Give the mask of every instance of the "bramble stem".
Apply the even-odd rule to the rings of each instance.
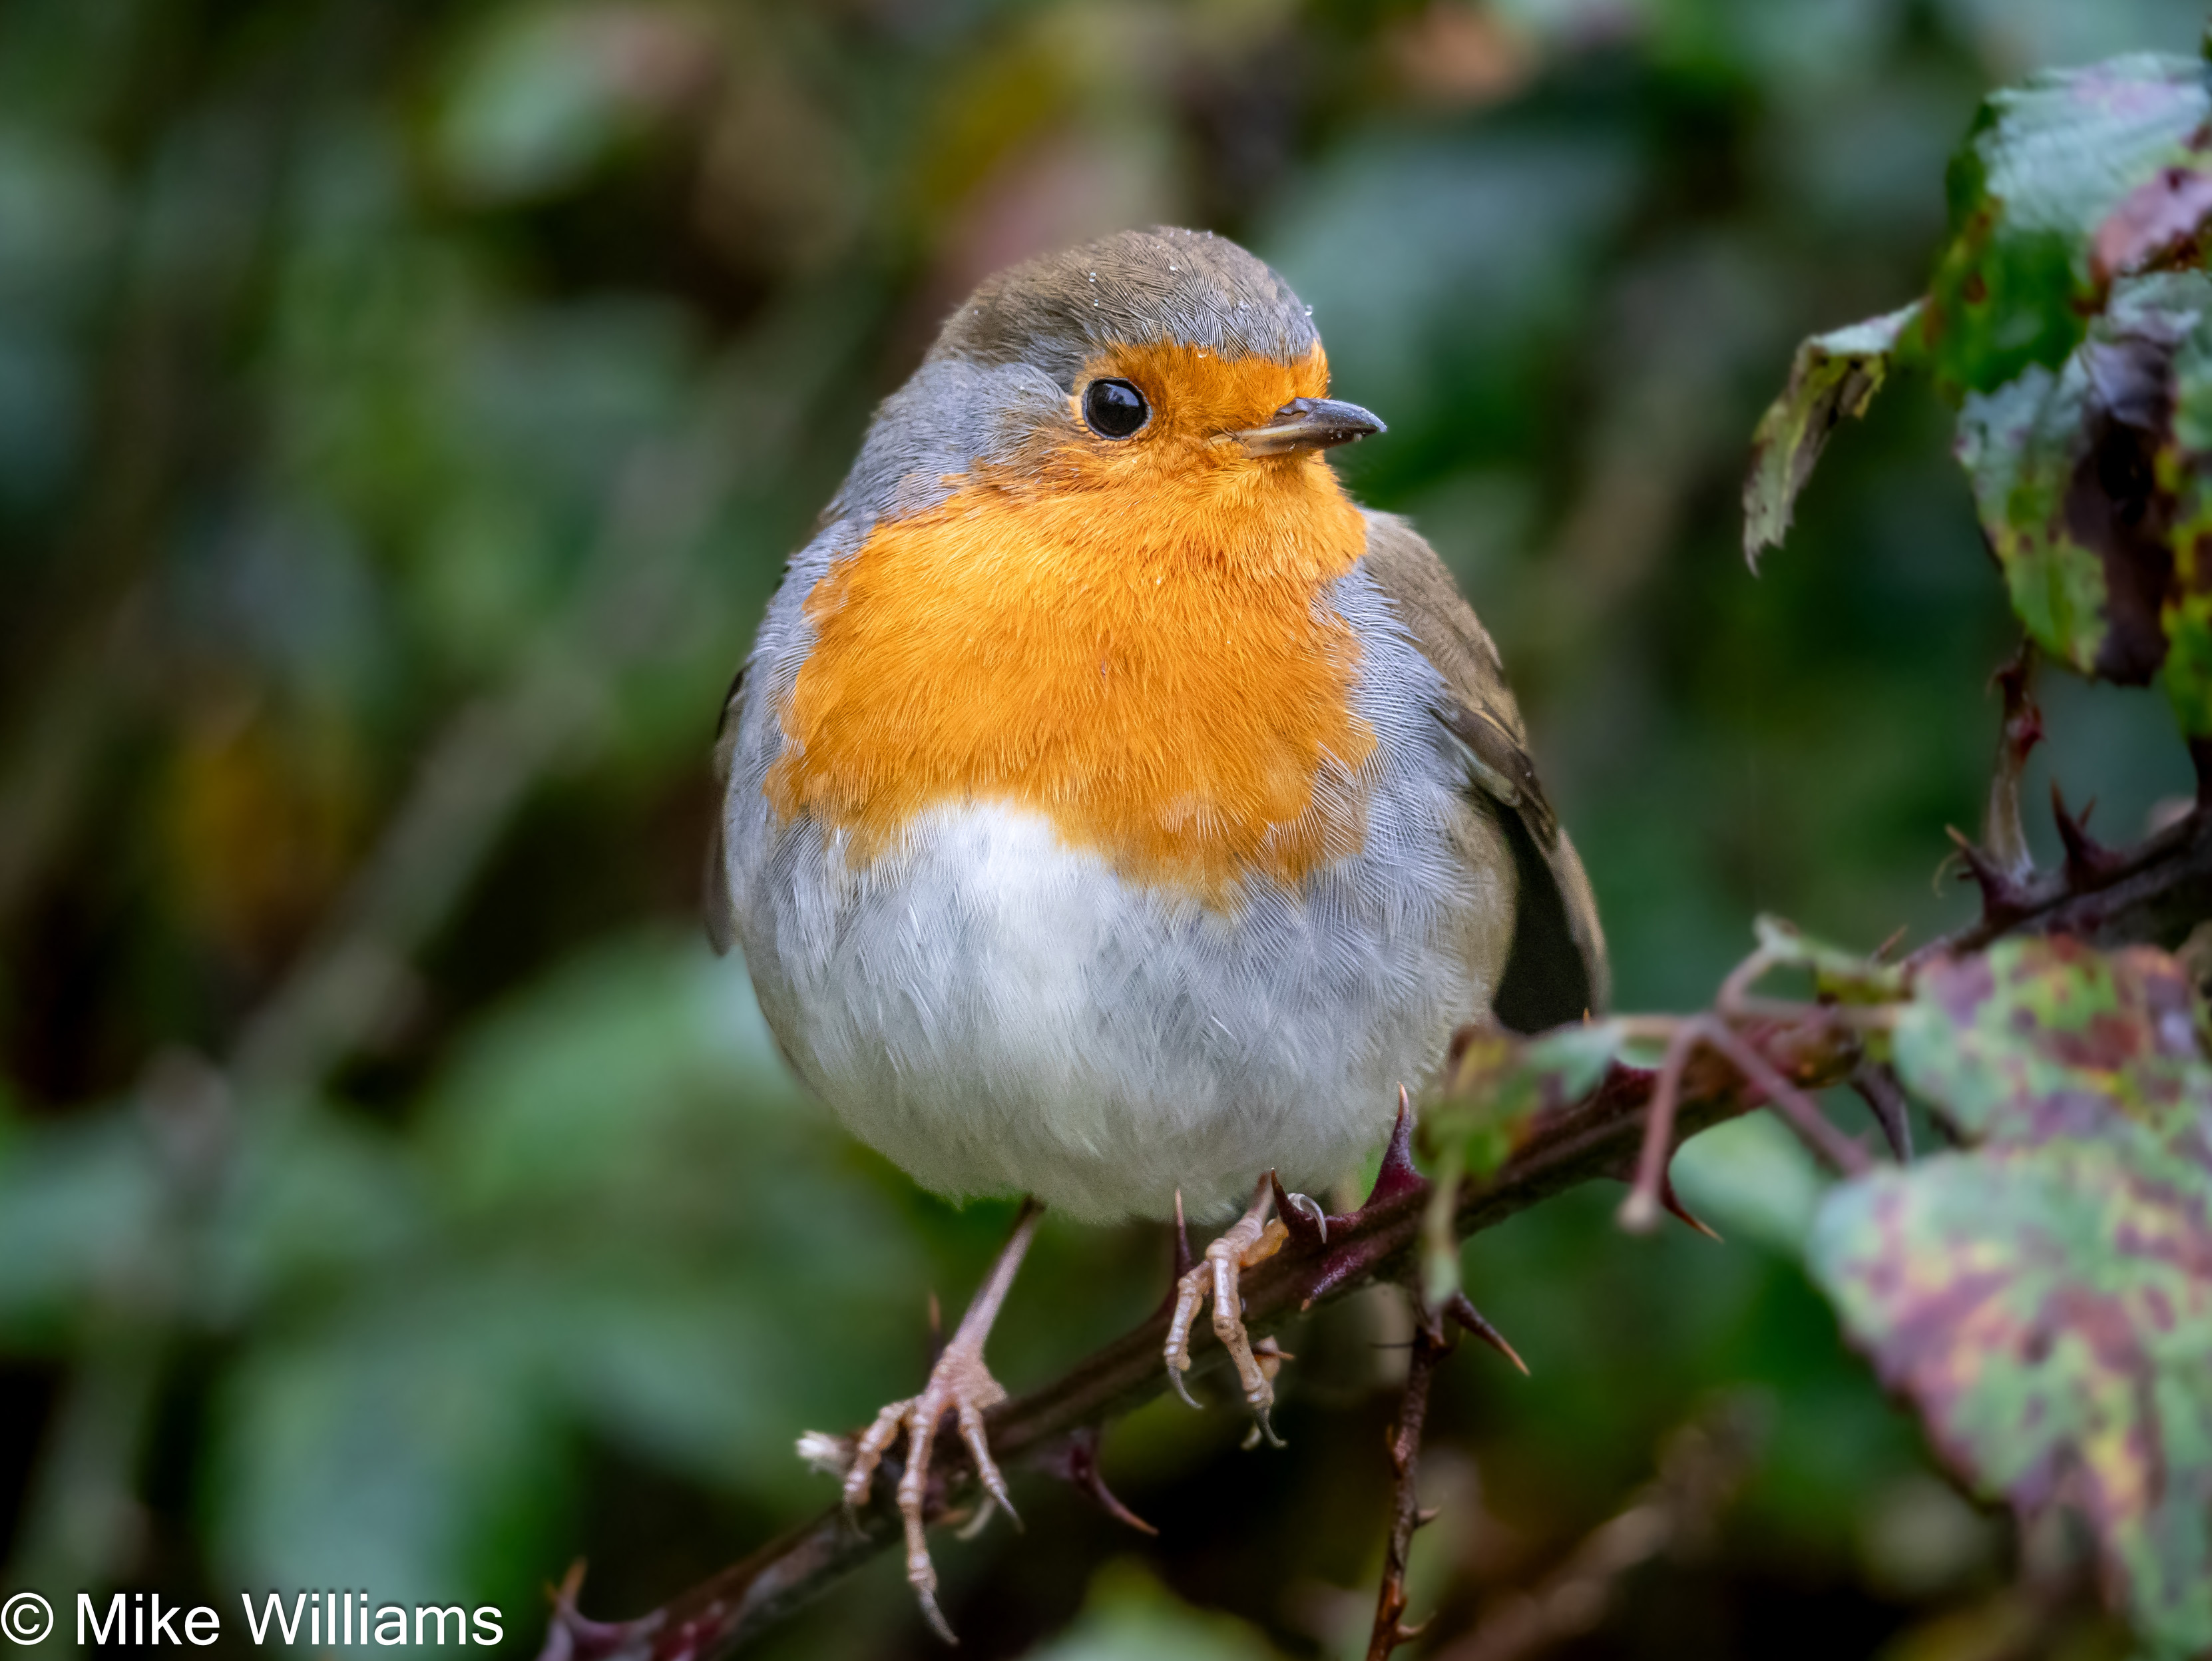
[[[1437,1368],[1454,1348],[1440,1317],[1424,1308],[1418,1316],[1398,1417],[1391,1433],[1388,1451],[1393,1470],[1393,1514],[1367,1661],[1387,1661],[1397,1646],[1419,1636],[1425,1622],[1409,1627],[1403,1621],[1407,1604],[1406,1579],[1413,1535],[1429,1518],[1419,1511],[1417,1490],[1419,1462],[1431,1381]]]

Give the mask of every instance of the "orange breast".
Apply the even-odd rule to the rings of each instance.
[[[1009,802],[1042,813],[1070,845],[1103,852],[1126,877],[1222,900],[1251,872],[1289,881],[1360,846],[1364,810],[1340,778],[1368,757],[1376,739],[1349,705],[1358,643],[1316,599],[1364,551],[1365,523],[1317,455],[1251,459],[1218,435],[1261,422],[1289,399],[1327,390],[1321,353],[1295,366],[1155,346],[1115,351],[1086,372],[1124,375],[1145,389],[1155,413],[1143,434],[1117,444],[1069,438],[966,476],[939,507],[879,526],[861,548],[831,567],[805,603],[817,639],[781,714],[787,745],[765,784],[775,809],[847,831],[856,860],[880,855],[920,812],[944,803]]]

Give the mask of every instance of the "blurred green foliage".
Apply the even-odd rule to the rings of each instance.
[[[1929,389],[1899,385],[1810,487],[1793,557],[1753,582],[1735,556],[1744,440],[1798,337],[1919,293],[1945,229],[1942,167],[1987,88],[2040,64],[2194,45],[2202,18],[2183,0],[1306,0],[378,4],[375,0],[9,0],[0,26],[0,1391],[7,1585],[155,1587],[228,1608],[238,1587],[364,1585],[378,1597],[499,1601],[514,1648],[535,1643],[538,1585],[588,1554],[587,1610],[635,1614],[829,1496],[788,1453],[798,1429],[850,1425],[920,1377],[929,1290],[957,1305],[1006,1223],[1003,1206],[951,1211],[845,1141],[785,1078],[735,964],[710,960],[692,923],[717,700],[781,566],[945,307],[1007,259],[1131,222],[1206,223],[1275,260],[1316,311],[1340,388],[1392,423],[1344,465],[1363,498],[1416,516],[1500,638],[1552,788],[1598,885],[1625,1007],[1701,1005],[1765,909],[1856,945],[1957,915],[1929,884],[1944,822],[1974,822],[1996,715],[1981,684],[2013,637]],[[1844,1348],[1802,1263],[1820,1178],[1765,1120],[1710,1135],[1680,1161],[1682,1192],[1731,1242],[1620,1237],[1603,1193],[1546,1205],[1468,1250],[1466,1282],[1540,1382],[1471,1354],[1444,1376],[1417,1597],[1448,1637],[1550,1570],[1650,1479],[1662,1440],[1726,1390],[1760,1393],[1770,1427],[1735,1503],[1627,1576],[1578,1655],[1968,1655],[2008,1575],[2006,1530],[1935,1482],[1917,1432]],[[1281,1456],[1239,1456],[1236,1417],[1156,1403],[1109,1434],[1109,1476],[1164,1532],[1136,1571],[1093,1572],[1137,1543],[1063,1494],[1018,1477],[1031,1530],[940,1548],[947,1609],[973,1654],[1343,1654],[1379,1560],[1394,1312],[1364,1302],[1293,1338]],[[1163,1239],[1048,1224],[994,1343],[999,1375],[1019,1390],[1158,1301]],[[2049,686],[2050,767],[2117,837],[2189,781],[2160,709],[2111,687]],[[792,1628],[778,1654],[934,1653],[887,1563]]]

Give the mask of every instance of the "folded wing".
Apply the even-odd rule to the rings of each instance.
[[[1545,795],[1527,746],[1525,729],[1494,646],[1437,554],[1405,520],[1371,512],[1366,567],[1399,611],[1401,622],[1445,683],[1435,715],[1465,759],[1468,799],[1503,826],[1515,854],[1517,896],[1515,937],[1492,1012],[1502,1024],[1518,1031],[1534,1031],[1606,1010],[1611,983],[1603,935],[1587,873]]]

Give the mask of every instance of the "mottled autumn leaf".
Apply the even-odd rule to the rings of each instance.
[[[2085,1519],[2097,1539],[2112,1597],[2160,1653],[2195,1654],[2212,1646],[2212,1083],[2203,1004],[2174,960],[2147,947],[2107,956],[2063,939],[2003,942],[1984,955],[1936,963],[1924,970],[1895,1031],[1895,1059],[1903,1080],[1972,1145],[1905,1169],[1887,1168],[1838,1187],[1823,1208],[1810,1248],[1811,1266],[1887,1384],[1912,1400],[1941,1453],[1972,1488],[2030,1514],[2060,1507]]]
[[[2091,277],[2099,285],[2168,261],[2185,260],[2194,264],[2202,255],[2197,241],[2208,218],[2212,216],[2212,174],[2194,167],[2166,167],[2127,195],[2100,223],[2091,242]]]

